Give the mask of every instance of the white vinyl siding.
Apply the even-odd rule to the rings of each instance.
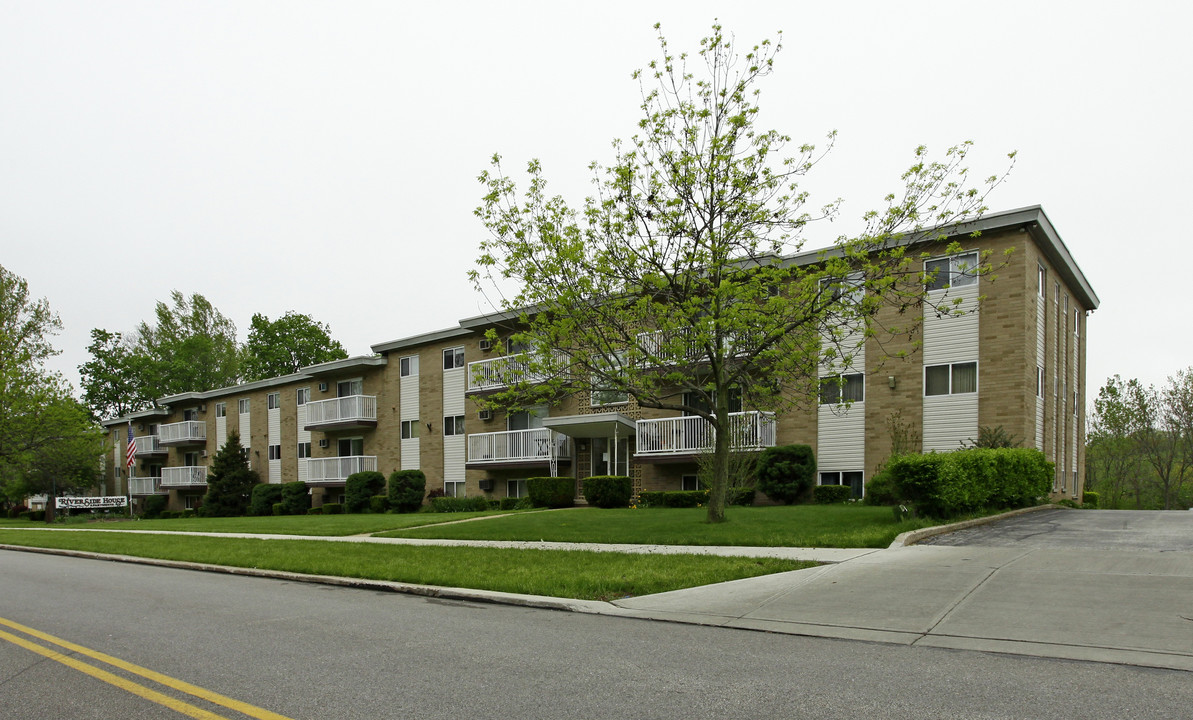
[[[940,316],[928,303],[925,307],[923,325],[923,363],[925,367],[977,363],[979,356],[979,313],[977,309],[979,285],[975,283],[966,286],[931,292],[931,299],[944,302],[947,306],[965,313]],[[976,438],[978,431],[978,392],[972,392],[929,395],[925,392],[923,400],[923,420],[922,437],[923,451],[952,451],[960,448],[963,442]],[[980,390],[981,382],[979,365],[977,383]],[[962,301],[955,307],[951,302],[958,299]]]
[[[305,429],[307,418],[307,409],[306,404],[310,399],[310,387],[296,389],[296,419],[297,431],[296,443],[305,447],[311,443],[311,432]],[[297,480],[305,482],[307,479],[307,459],[300,451],[297,455]]]
[[[215,419],[215,431],[216,435],[214,439],[217,448],[221,448],[226,443],[227,437],[227,420],[226,416],[221,416],[217,415]]]
[[[445,350],[445,359],[449,352],[453,354],[453,363],[456,367],[443,370],[443,380],[442,387],[444,416],[462,416],[465,411],[465,395],[467,372],[460,353]],[[464,434],[443,435],[445,493],[449,483],[461,483],[465,482],[466,438]],[[459,495],[463,495],[462,485],[458,487]]]
[[[821,367],[822,397],[817,413],[817,436],[816,457],[819,467],[848,468],[865,466],[865,416],[866,378],[864,372],[866,366],[865,335],[859,324],[851,322],[839,340],[822,335],[821,342],[822,352],[833,347],[842,354],[851,356],[848,364],[841,362],[839,357]],[[845,382],[837,384],[837,378],[846,376]],[[846,404],[834,402],[842,400],[851,401]]]
[[[419,369],[418,356],[410,356],[411,361],[405,364],[405,368],[409,373],[400,377],[399,388],[400,395],[399,404],[399,421],[404,422],[418,422],[420,413],[419,390]],[[400,469],[407,470],[420,469],[421,463],[419,439],[415,437],[400,439]]]
[[[247,454],[250,466],[252,466],[251,439],[251,414],[250,410],[251,406],[248,399],[241,399],[238,404],[239,411],[238,416],[240,442],[242,447],[249,451]]]
[[[270,448],[280,448],[281,442],[281,418],[280,399],[277,393],[270,393],[269,398],[271,407],[267,410],[268,444]],[[268,483],[281,483],[282,462],[278,450],[271,450],[268,465]]]
[[[1046,304],[1044,293],[1044,271],[1040,269],[1041,287],[1036,299],[1036,360],[1038,371],[1040,375],[1039,382],[1046,384],[1046,314],[1045,310]],[[1047,397],[1047,390],[1045,386],[1035,399],[1035,445],[1038,450],[1043,451],[1045,434],[1044,421],[1045,398]]]

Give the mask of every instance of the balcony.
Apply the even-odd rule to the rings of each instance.
[[[181,467],[170,467],[162,468],[160,487],[164,488],[179,487],[206,487],[207,466],[183,466]]]
[[[356,429],[377,427],[377,406],[376,395],[351,395],[326,400],[309,402],[305,405],[307,415],[304,430]]]
[[[468,435],[467,463],[488,466],[505,465],[512,466],[549,463],[553,448],[556,459],[571,458],[571,440],[566,436],[546,428],[531,429],[472,434]]]
[[[377,456],[341,456],[326,458],[312,458],[307,460],[307,476],[306,481],[308,485],[343,483],[347,477],[358,472],[371,471],[377,471]]]
[[[177,423],[167,424],[159,426],[159,444],[170,446],[175,445],[206,444],[206,422],[190,420]]]
[[[167,449],[161,445],[159,435],[150,435],[134,438],[135,448],[135,452],[137,456],[163,455],[167,453]]]
[[[707,361],[708,356],[705,347],[697,342],[692,331],[681,330],[672,332],[659,331],[638,333],[636,340],[638,347],[649,357],[657,358],[658,362],[647,360],[646,366],[691,364]],[[733,350],[739,339],[747,339],[747,335],[730,333],[724,336],[722,342],[727,358],[741,353]]]
[[[542,382],[550,378],[549,374],[533,372],[530,368],[532,357],[526,353],[512,355],[468,363],[468,392],[481,392],[501,389],[521,382],[536,383]]]
[[[696,416],[677,417],[637,421],[636,446],[636,456],[644,459],[692,456],[713,450],[715,436],[714,427],[703,418]],[[750,411],[730,414],[731,448],[736,451],[754,451],[776,446],[776,425],[774,413],[768,412]]]
[[[168,490],[162,487],[162,478],[158,477],[135,477],[129,479],[130,494],[134,496],[162,495],[168,494]]]

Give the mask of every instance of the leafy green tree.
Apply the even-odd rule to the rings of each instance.
[[[760,82],[771,74],[781,43],[763,42],[742,54],[716,24],[694,57],[673,53],[660,32],[661,57],[634,75],[642,87],[642,118],[629,142],[615,141],[611,165],[591,164],[596,191],[578,211],[549,193],[539,161],[528,162],[529,186],[522,195],[496,155],[480,179],[486,191],[476,214],[490,232],[471,276],[478,288],[496,287],[500,310],[517,319],[506,331],[531,354],[507,380],[507,389],[487,398],[494,406],[523,407],[575,393],[595,400],[614,399],[703,417],[715,429],[708,520],[723,521],[735,427],[728,402],[737,390],[749,408],[786,412],[816,404],[821,362],[847,367],[864,338],[877,332],[868,322],[884,303],[907,309],[928,303],[919,255],[907,251],[907,237],[944,240],[956,231],[958,221],[982,214],[986,195],[1002,178],[971,183],[965,165],[969,142],[951,149],[937,162],[919,147],[900,192],[888,195],[886,208],[865,214],[865,231],[806,261],[790,257],[802,247],[802,230],[810,221],[837,216],[838,200],[813,209],[800,183],[826,151],[809,144],[793,146],[790,136],[757,127]],[[942,313],[959,311],[951,298],[933,306]],[[966,273],[979,276],[991,268],[985,258]]]
[[[141,385],[148,396],[155,399],[165,396],[238,384],[240,377],[240,355],[236,339],[236,325],[221,313],[201,294],[196,293],[187,298],[180,292],[172,291],[170,305],[159,301],[155,309],[156,324],[141,323],[137,328],[133,342],[133,353],[141,358],[135,363]]]
[[[92,342],[87,349],[92,358],[79,367],[83,391],[83,400],[96,420],[119,417],[152,406],[154,397],[150,395],[142,381],[144,360],[120,334],[97,328],[91,331]]]
[[[288,312],[273,322],[267,316],[258,313],[253,315],[247,341],[243,348],[242,370],[245,380],[250,381],[279,376],[297,372],[302,367],[344,358],[348,356],[342,345],[331,338],[329,326],[312,319],[309,315],[292,312]]]
[[[207,480],[208,489],[203,498],[203,508],[206,515],[215,517],[238,516],[246,514],[254,486],[260,482],[258,473],[249,468],[237,431],[231,431],[223,447],[217,453]]]

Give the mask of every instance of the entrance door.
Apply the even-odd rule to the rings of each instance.
[[[629,444],[628,438],[622,438],[618,440],[615,447],[612,438],[594,438],[592,442],[591,465],[591,476],[609,475],[628,476]]]

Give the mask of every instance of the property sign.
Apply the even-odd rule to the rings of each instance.
[[[128,503],[127,496],[101,496],[97,497],[75,496],[64,496],[56,498],[56,507],[60,509],[97,509],[126,507]]]

